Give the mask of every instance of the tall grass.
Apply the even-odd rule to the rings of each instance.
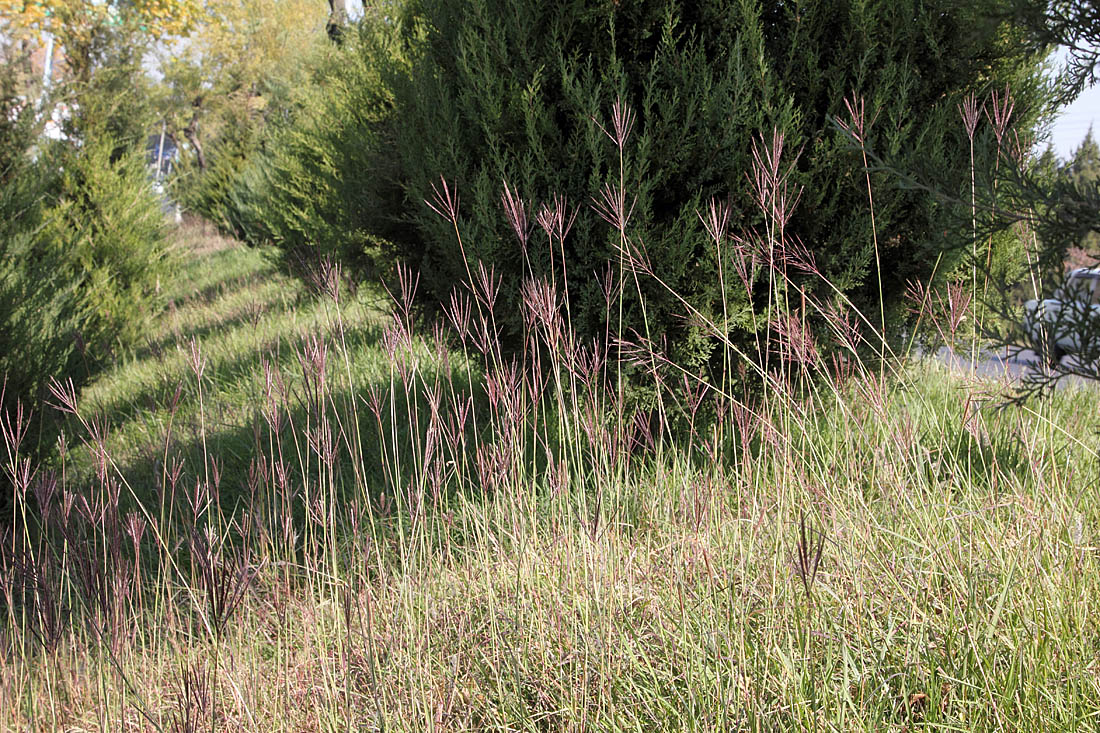
[[[262,287],[243,277],[233,287],[204,282],[215,256],[230,276],[235,255],[209,254],[195,265],[192,302],[175,313],[176,328],[115,379],[149,380],[152,409],[97,413],[88,403],[113,404],[109,385],[86,396],[55,383],[52,401],[75,425],[57,465],[35,468],[23,454],[18,410],[0,422],[21,523],[3,541],[0,727],[35,730],[686,730],[1081,729],[1096,725],[1099,571],[1095,417],[1071,390],[1011,412],[991,409],[1004,385],[956,376],[934,362],[859,358],[888,348],[841,296],[823,303],[804,296],[795,277],[816,277],[813,261],[784,236],[784,222],[799,195],[785,183],[782,136],[758,142],[754,175],[765,231],[733,233],[720,203],[700,212],[727,272],[770,283],[767,317],[779,326],[760,330],[759,361],[739,352],[710,315],[685,309],[685,316],[709,322],[732,383],[739,369],[752,370],[764,391],[750,398],[681,369],[644,335],[614,328],[622,290],[661,280],[628,228],[630,192],[610,187],[597,204],[619,234],[620,260],[603,281],[608,328],[604,338],[581,343],[571,327],[566,290],[583,272],[524,282],[524,333],[519,349],[500,343],[498,275],[474,261],[437,325],[416,322],[416,273],[401,271],[388,291],[390,316],[378,318],[365,288],[352,296],[333,264],[318,271],[318,300],[294,300],[284,314],[263,303],[213,329],[194,312],[218,298],[244,309],[233,290]],[[502,203],[522,248],[565,249],[576,204],[559,199],[532,208],[508,187]],[[623,395],[618,360],[634,361],[656,397],[642,409]],[[459,192],[444,181],[429,204],[463,237]],[[617,110],[617,146],[628,144],[627,111]],[[252,360],[227,356],[236,339]]]

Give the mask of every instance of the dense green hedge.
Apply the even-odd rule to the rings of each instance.
[[[808,4],[739,0],[658,0],[542,3],[531,0],[409,0],[398,17],[368,17],[355,43],[335,54],[285,120],[270,123],[247,154],[227,152],[225,170],[209,174],[210,212],[223,228],[253,244],[274,243],[297,265],[330,254],[365,271],[385,247],[418,270],[427,300],[443,303],[480,260],[501,276],[503,305],[497,321],[514,335],[522,329],[521,288],[525,277],[560,278],[561,260],[569,274],[572,325],[584,336],[648,331],[682,365],[698,370],[716,362],[716,338],[704,321],[727,322],[728,336],[751,353],[775,314],[766,312],[776,283],[762,267],[750,274],[748,288],[737,275],[729,241],[721,261],[698,216],[712,198],[730,204],[729,230],[759,244],[767,224],[752,190],[753,150],[768,146],[773,129],[783,134],[791,190],[801,193],[784,235],[808,249],[821,275],[794,275],[823,301],[842,291],[877,324],[879,289],[874,242],[879,241],[884,311],[896,326],[905,310],[904,293],[910,280],[970,276],[969,207],[950,204],[922,187],[899,185],[900,172],[912,171],[965,201],[970,178],[970,144],[957,107],[966,95],[1013,89],[1015,125],[1028,129],[1043,111],[1047,96],[1031,46],[997,18],[1005,2],[988,0],[963,6],[944,0],[828,0]],[[535,209],[560,194],[578,214],[563,253],[554,254],[536,226],[524,252],[503,213],[499,197],[506,182]],[[663,282],[646,273],[621,275],[622,302],[607,308],[605,273],[619,277],[619,237],[590,204],[621,177],[634,208],[627,234]],[[873,169],[874,233],[861,151],[836,123],[850,118],[846,99],[866,103],[867,148],[894,170]],[[459,191],[461,249],[452,226],[426,205],[441,177]],[[621,100],[637,117],[622,154],[607,136],[614,103]],[[974,143],[978,168],[996,169],[996,143],[983,116]],[[993,261],[1009,268],[1017,251],[993,252]],[[1013,236],[994,240],[999,249],[1019,248]],[[706,318],[688,319],[681,297]]]
[[[730,335],[750,348],[756,324],[748,318],[750,297],[761,311],[769,289],[761,276],[747,292],[726,261],[725,294],[719,285],[717,256],[696,214],[712,196],[732,204],[731,230],[743,233],[764,225],[750,182],[753,143],[777,129],[785,135],[786,163],[796,160],[790,183],[803,193],[785,234],[807,246],[823,274],[869,313],[879,313],[870,210],[861,156],[832,120],[849,117],[843,100],[856,94],[866,100],[869,147],[901,169],[935,170],[945,191],[961,190],[969,174],[968,142],[956,107],[966,93],[1014,87],[1017,120],[1033,121],[1042,103],[1036,60],[1009,28],[986,19],[1003,4],[991,1],[962,5],[944,0],[827,0],[811,3],[779,3],[760,0],[658,0],[544,3],[536,0],[411,0],[403,23],[415,53],[410,74],[394,81],[396,108],[393,130],[409,228],[392,234],[400,253],[420,270],[427,295],[443,302],[476,259],[493,265],[502,277],[505,303],[517,305],[524,276],[547,277],[553,268],[551,250],[538,234],[523,253],[500,208],[503,182],[536,204],[563,194],[579,213],[564,254],[570,277],[573,322],[587,335],[603,333],[608,321],[601,282],[595,276],[617,262],[617,235],[588,205],[604,186],[619,180],[619,152],[596,123],[610,129],[612,104],[621,98],[638,116],[622,162],[628,200],[637,197],[628,235],[648,253],[654,272],[703,313],[719,321],[723,299],[730,305]],[[886,307],[897,313],[907,280],[958,267],[967,249],[941,236],[954,222],[930,193],[897,187],[892,173],[878,172],[872,177]],[[625,289],[623,331],[642,330],[642,298],[653,337],[667,337],[679,361],[699,368],[713,355],[714,341],[667,290],[643,275],[638,296],[632,282]],[[442,176],[459,190],[465,261],[451,225],[423,205]],[[522,325],[519,307],[500,311],[514,332]]]
[[[0,140],[5,169],[0,175],[0,373],[6,381],[5,408],[17,398],[36,408],[50,378],[71,379],[79,386],[100,366],[138,342],[153,312],[163,278],[169,275],[163,213],[151,188],[141,151],[128,150],[108,136],[90,136],[79,145],[38,140],[28,121],[16,114]]]
[[[280,109],[247,139],[243,132],[222,136],[214,146],[208,171],[183,182],[184,204],[217,224],[224,231],[253,245],[275,244],[292,267],[310,269],[324,256],[341,260],[360,275],[373,271],[385,238],[402,214],[393,165],[392,145],[380,124],[392,110],[392,96],[382,76],[400,62],[400,44],[394,28],[383,23],[366,21],[347,39],[343,47],[304,62],[314,64],[311,86],[296,90],[290,99],[273,106]]]

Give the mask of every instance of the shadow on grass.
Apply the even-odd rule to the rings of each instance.
[[[223,332],[232,331],[248,326],[256,329],[263,320],[280,316],[296,309],[309,300],[305,294],[299,292],[290,297],[280,294],[268,299],[252,301],[257,310],[249,310],[249,303],[232,315],[218,318],[205,324],[186,328],[174,328],[160,337],[148,340],[135,354],[138,359],[161,359],[167,351],[176,347],[186,349],[191,338],[195,338],[201,343],[211,336]]]
[[[299,283],[282,274],[274,263],[260,254],[243,246],[239,246],[213,252],[184,264],[177,280],[169,284],[164,293],[165,302],[178,309],[209,306],[222,297],[272,279],[285,281],[289,287],[299,290],[304,290]]]
[[[95,408],[94,417],[99,426],[109,431],[118,430],[144,413],[157,413],[169,411],[178,391],[181,404],[198,403],[198,387],[186,347],[181,344],[172,356],[178,362],[171,366],[162,363],[156,370],[155,381],[137,386],[100,403]],[[204,379],[208,382],[203,390],[208,410],[215,417],[222,397],[232,399],[234,395],[219,392],[217,385],[221,384],[239,387],[239,395],[249,400],[250,385],[255,385],[258,393],[264,379],[263,363],[266,359],[274,366],[282,364],[285,370],[298,367],[296,356],[285,359],[284,355],[294,354],[308,334],[305,328],[274,333],[260,345],[234,353],[211,357],[205,365]],[[382,332],[382,326],[363,325],[347,329],[345,336],[349,353],[357,353],[375,347]]]
[[[310,401],[305,378],[287,385],[287,397],[280,406],[280,417],[274,429],[264,414],[265,405],[258,404],[240,425],[215,425],[208,421],[205,434],[172,437],[167,446],[151,444],[116,465],[134,496],[122,497],[123,511],[133,510],[135,497],[156,517],[163,501],[175,501],[175,516],[187,517],[185,496],[210,474],[218,505],[226,517],[270,509],[271,499],[282,490],[296,527],[306,518],[306,495],[317,491],[318,470],[326,461],[318,410]],[[408,459],[423,450],[423,437],[429,429],[430,402],[423,388],[406,392],[400,384],[391,392],[389,382],[377,379],[364,382],[349,390],[344,384],[328,393],[325,421],[329,427],[335,449],[333,485],[340,505],[365,498],[381,508],[394,506],[395,492],[404,492],[416,476],[415,462]],[[454,369],[448,374],[438,370],[423,370],[424,379],[450,384],[459,395],[473,395],[480,411],[485,401],[483,384],[477,379],[472,384],[465,373]],[[476,446],[475,433],[483,428],[470,422],[465,426],[466,446]],[[455,458],[470,467],[473,463],[472,447]],[[380,397],[375,409],[371,408],[371,393]],[[394,466],[394,449],[403,458]],[[169,475],[178,475],[173,492]],[[287,479],[279,478],[281,461]],[[348,449],[349,442],[358,451],[357,457]],[[259,369],[258,356],[251,366]]]

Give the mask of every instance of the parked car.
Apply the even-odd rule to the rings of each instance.
[[[1100,346],[1100,267],[1076,269],[1070,272],[1064,284],[1050,298],[1041,300],[1033,299],[1025,303],[1024,326],[1028,337],[1037,355],[1051,365],[1056,365],[1066,354],[1083,353],[1094,354]]]

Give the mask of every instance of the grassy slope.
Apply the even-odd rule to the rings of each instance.
[[[179,246],[193,254],[166,293],[168,310],[136,359],[120,365],[81,394],[81,409],[106,427],[111,457],[138,495],[146,498],[161,482],[159,473],[168,439],[168,452],[177,452],[187,467],[202,463],[203,448],[229,471],[227,484],[241,484],[253,448],[254,427],[265,401],[265,362],[273,367],[273,374],[292,390],[303,372],[297,354],[310,336],[330,337],[335,318],[332,302],[309,297],[300,281],[284,276],[263,254],[196,227],[180,231]],[[354,350],[356,375],[366,381],[384,378],[388,372],[379,349],[367,346],[375,341],[386,318],[386,302],[367,293],[343,313],[350,348]],[[77,454],[75,470],[82,478],[92,470],[88,454]],[[204,364],[201,413],[194,355]]]
[[[407,347],[365,290],[353,304],[311,299],[252,252],[231,246],[198,253],[180,277],[170,310],[147,353],[102,378],[80,398],[88,425],[110,425],[110,437],[84,445],[74,436],[66,469],[71,485],[107,495],[107,511],[126,517],[136,496],[149,508],[138,573],[104,560],[121,580],[109,603],[97,605],[69,569],[56,606],[76,609],[55,645],[40,645],[47,616],[26,603],[5,622],[8,656],[0,670],[0,729],[386,730],[1091,730],[1100,716],[1100,554],[1095,397],[1068,392],[1026,409],[993,411],[984,395],[996,385],[968,382],[933,365],[916,365],[887,386],[857,375],[846,387],[759,410],[731,409],[732,439],[710,458],[700,435],[698,453],[611,463],[576,414],[522,421],[492,400],[474,403],[487,427],[468,435],[482,463],[471,467],[432,434],[432,421],[409,395],[438,389],[445,404],[462,404],[464,360],[418,341]],[[210,600],[242,578],[249,579],[239,607]],[[509,425],[531,425],[521,446],[509,453]],[[81,536],[109,558],[111,541],[90,530]],[[217,547],[212,577],[204,581],[202,547]],[[574,437],[548,450],[550,433]],[[326,343],[325,369],[309,371]],[[97,480],[96,453],[111,457]],[[119,507],[110,508],[110,485],[119,486]],[[192,335],[201,344],[198,362],[189,355]],[[819,536],[824,539],[816,575],[812,567]],[[381,406],[376,417],[369,408],[372,387]],[[264,410],[285,420],[273,431]]]

